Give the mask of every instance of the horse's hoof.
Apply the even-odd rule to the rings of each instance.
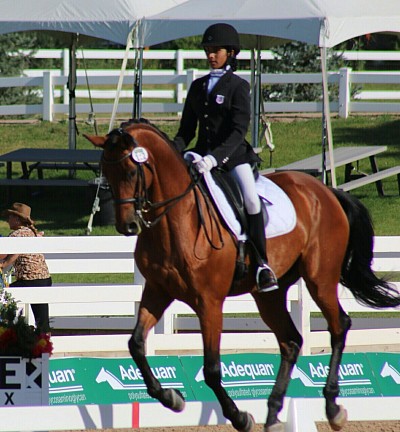
[[[285,430],[284,424],[282,422],[278,422],[274,424],[269,426],[265,425],[264,428],[264,432],[284,432]]]
[[[239,432],[253,432],[255,427],[255,422],[254,417],[250,414],[246,412],[245,414],[247,415],[247,420],[246,424],[243,428],[239,429]]]
[[[169,406],[170,409],[175,412],[180,412],[184,410],[185,406],[185,401],[182,395],[179,390],[171,389],[169,389],[165,392],[169,393],[169,397],[171,401],[171,403]]]
[[[339,411],[334,418],[329,420],[329,422],[331,429],[335,431],[339,431],[343,428],[347,421],[347,411],[341,404],[339,407]]]

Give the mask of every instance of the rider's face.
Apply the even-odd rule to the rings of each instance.
[[[223,68],[226,63],[228,58],[230,55],[225,48],[221,47],[211,46],[205,46],[204,49],[207,56],[207,59],[209,64],[212,69],[218,69]]]

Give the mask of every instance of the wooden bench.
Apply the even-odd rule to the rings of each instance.
[[[62,170],[67,170],[71,171],[78,170],[88,170],[92,171],[97,175],[99,175],[99,166],[93,166],[89,164],[85,163],[74,163],[56,162],[50,163],[37,162],[28,166],[27,178],[35,170],[37,170],[39,179],[43,179],[43,170],[53,170],[57,171]]]
[[[265,175],[270,174],[275,172],[275,168],[271,168],[273,167],[269,168],[266,168],[259,171],[260,176],[261,175]]]
[[[52,186],[75,187],[83,187],[89,184],[87,180],[73,179],[27,179],[20,178],[16,179],[0,179],[0,186],[16,186],[35,187]]]
[[[375,173],[369,174],[359,178],[342,184],[337,186],[337,188],[343,191],[349,191],[362,186],[380,181],[385,178],[395,175],[397,175],[397,179],[399,190],[400,195],[400,166],[395,166]],[[382,196],[383,194],[383,187],[382,189]]]
[[[371,169],[373,174],[378,173],[378,167],[376,159],[377,155],[382,153],[387,150],[387,146],[346,146],[333,149],[335,166],[336,168],[344,166],[344,173],[345,183],[350,183],[353,179],[354,162],[358,165],[360,160],[369,159]],[[293,170],[308,173],[314,176],[317,176],[323,173],[322,158],[321,154],[318,154],[292,163],[275,169],[277,172],[282,171]],[[383,191],[381,179],[375,177],[374,181],[372,176],[370,183],[375,183],[378,194],[383,195]],[[330,154],[326,151],[326,171],[330,173],[331,169]],[[352,188],[358,187],[356,183],[352,183]],[[361,187],[364,183],[358,183]],[[386,173],[388,176],[393,174]]]

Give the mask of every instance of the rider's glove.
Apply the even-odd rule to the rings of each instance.
[[[195,163],[195,167],[200,174],[203,174],[210,171],[213,168],[217,166],[217,162],[213,155],[206,155],[198,161],[193,163]]]

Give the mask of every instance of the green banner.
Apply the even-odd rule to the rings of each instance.
[[[280,356],[271,354],[247,354],[221,355],[221,365],[222,385],[232,399],[266,399],[270,394],[275,381],[280,361]],[[203,356],[180,357],[183,368],[186,372],[189,381],[198,400],[205,401],[215,401],[215,395],[204,382],[203,365]]]
[[[339,375],[340,397],[355,397],[380,396],[380,390],[374,374],[371,369],[367,357],[362,353],[344,353],[339,370]],[[324,355],[300,356],[296,365],[292,373],[287,395],[293,397],[305,397],[309,398],[318,397],[323,397],[322,391],[329,373],[329,369],[330,353]]]
[[[49,385],[49,405],[80,404],[100,404],[146,402],[156,401],[148,395],[147,390],[139,370],[131,358],[61,358],[50,360]],[[147,358],[154,374],[160,381],[163,387],[179,389],[187,401],[195,400],[194,396],[183,371],[178,356],[166,357],[155,356]]]
[[[379,385],[382,396],[400,396],[400,353],[367,353],[366,356],[373,372]]]
[[[155,401],[148,394],[140,372],[131,358],[58,358],[50,360],[49,373],[49,405],[83,404],[139,403]],[[340,397],[400,396],[400,353],[344,353],[339,370]],[[280,365],[280,356],[276,354],[245,353],[221,356],[222,385],[232,399],[267,399],[272,391]],[[187,401],[216,401],[215,395],[204,382],[203,356],[149,356],[148,360],[153,372],[164,388],[179,389]],[[323,398],[322,392],[329,372],[330,353],[325,355],[300,356],[292,374],[287,395],[291,397]]]

